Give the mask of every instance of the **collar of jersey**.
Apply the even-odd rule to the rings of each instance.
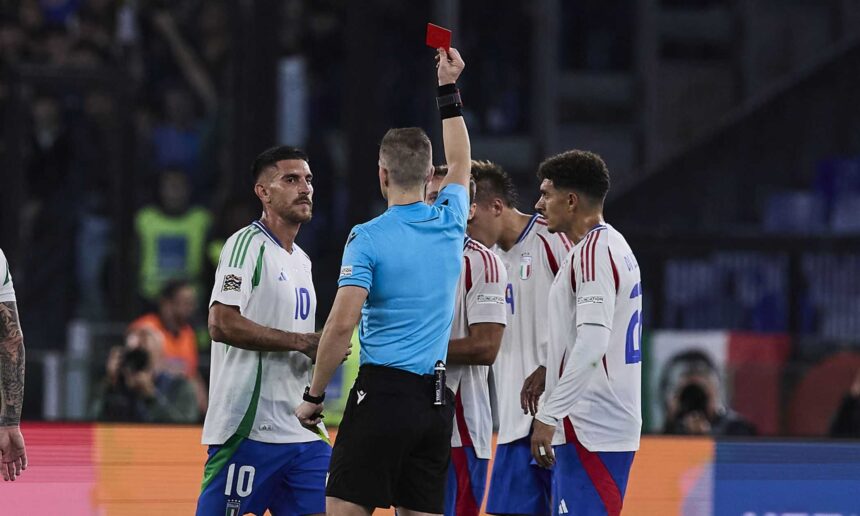
[[[257,220],[252,223],[252,225],[259,229],[279,247],[283,247],[281,243],[277,237],[271,232],[261,220]]]
[[[403,217],[409,222],[417,222],[429,220],[433,218],[430,206],[421,201],[416,201],[416,202],[408,204],[389,206],[388,212],[397,214],[398,216]]]
[[[540,214],[534,213],[528,223],[514,244],[517,244],[521,242],[533,227],[537,218]]]

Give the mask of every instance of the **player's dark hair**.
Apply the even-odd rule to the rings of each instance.
[[[595,201],[602,203],[605,199],[610,187],[610,180],[607,166],[600,156],[592,152],[579,150],[572,150],[558,154],[547,159],[540,164],[537,174],[541,180],[550,180],[556,188],[574,190]]]
[[[435,165],[434,168],[433,177],[436,178],[443,177],[447,176],[448,170],[447,165]],[[469,190],[469,200],[470,204],[473,203],[476,195],[477,186],[474,177],[470,177]]]
[[[504,205],[510,208],[516,208],[518,201],[518,194],[512,179],[504,169],[499,165],[490,161],[480,160],[473,160],[471,166],[472,176],[477,185],[477,189],[475,197],[475,202],[484,202],[497,198],[501,199]]]
[[[159,295],[159,299],[163,301],[173,300],[179,291],[184,288],[192,286],[188,280],[182,279],[172,279],[165,283],[162,288]]]
[[[258,180],[262,172],[268,168],[273,166],[278,162],[284,160],[302,160],[309,164],[309,157],[303,150],[290,146],[282,145],[267,149],[256,157],[251,168],[251,174],[254,181]]]

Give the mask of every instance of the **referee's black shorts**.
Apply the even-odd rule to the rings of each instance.
[[[422,376],[394,368],[369,365],[363,365],[349,396],[333,449],[326,495],[367,507],[401,507],[416,511],[440,514],[444,512],[444,496],[453,426],[454,404],[452,391],[446,389],[447,403],[443,406],[433,406],[433,376]]]

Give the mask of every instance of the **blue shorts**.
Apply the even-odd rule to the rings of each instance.
[[[449,465],[445,496],[445,516],[478,516],[484,497],[489,460],[477,458],[473,446],[451,447],[451,460]]]
[[[530,436],[497,446],[487,502],[486,512],[492,514],[506,514],[545,515],[550,514],[551,472],[536,465],[531,457]]]
[[[238,516],[251,513],[263,515],[268,508],[274,516],[299,516],[325,513],[325,483],[332,448],[323,441],[277,444],[259,442],[238,436],[234,436],[223,445],[209,447],[202,490],[197,504],[197,516],[219,515]]]
[[[614,516],[620,515],[629,475],[635,452],[590,452],[577,440],[570,424],[565,424],[567,444],[552,447],[556,458],[552,479],[553,515]]]

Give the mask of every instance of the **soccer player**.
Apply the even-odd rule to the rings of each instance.
[[[506,296],[508,320],[499,354],[493,366],[493,375],[497,398],[499,425],[498,444],[488,493],[487,512],[494,514],[516,514],[543,515],[548,513],[551,485],[549,472],[531,465],[529,437],[532,418],[528,411],[534,413],[543,387],[547,339],[545,316],[547,309],[547,292],[570,243],[564,234],[549,234],[545,219],[537,214],[527,215],[516,209],[517,195],[511,179],[500,166],[489,162],[477,162],[472,169],[477,186],[475,215],[468,225],[471,238],[493,245],[508,273]]]
[[[535,417],[532,439],[532,454],[539,465],[553,468],[553,514],[620,514],[630,468],[640,440],[642,293],[640,271],[634,254],[622,235],[603,220],[603,205],[610,183],[607,167],[600,157],[590,152],[573,150],[552,157],[540,164],[541,196],[536,207],[546,217],[550,231],[564,234],[577,243],[565,259],[549,293],[548,323],[550,334],[547,368],[553,373],[548,375],[544,402]],[[558,426],[563,427],[565,444],[551,447]]]
[[[0,454],[2,463],[0,467],[4,481],[14,481],[27,467],[27,458],[24,440],[20,428],[20,422],[24,391],[25,357],[25,349],[17,309],[16,299],[9,266],[4,253],[0,249]]]
[[[311,377],[311,368],[320,336],[314,333],[316,302],[309,257],[293,242],[302,224],[311,220],[313,195],[312,175],[305,152],[281,145],[259,154],[252,166],[255,193],[262,203],[263,217],[229,237],[222,251],[210,302],[209,329],[212,338],[209,406],[201,440],[210,447],[197,509],[197,515],[263,513],[308,515],[325,513],[325,481],[331,450],[325,439],[324,425],[312,430],[302,427],[292,414],[301,401],[301,391]]]
[[[488,372],[497,355],[506,323],[506,306],[504,292],[507,282],[507,274],[499,258],[481,243],[466,236],[463,257],[464,264],[457,287],[453,323],[448,348],[447,386],[455,393],[455,418],[451,444],[451,453],[446,490],[445,516],[478,516],[483,501],[492,442],[492,418],[489,393]],[[429,205],[435,202],[443,179],[447,173],[447,166],[435,167],[434,176],[428,185],[425,200]],[[470,201],[474,200],[475,184],[472,180],[470,184]],[[475,205],[470,204],[470,216],[474,213]]]
[[[468,189],[471,161],[470,146],[459,93],[454,83],[465,65],[456,49],[438,51],[438,98],[446,160],[450,169],[433,206],[424,205],[425,186],[433,173],[431,141],[419,128],[391,129],[380,144],[378,178],[389,208],[381,216],[353,228],[345,247],[336,298],[321,338],[313,380],[295,416],[307,426],[319,422],[325,390],[360,318],[361,367],[348,399],[332,455],[327,491],[327,513],[334,516],[371,514],[374,507],[396,506],[400,515],[442,514],[454,415],[453,394],[434,373],[445,364],[469,208]]]

